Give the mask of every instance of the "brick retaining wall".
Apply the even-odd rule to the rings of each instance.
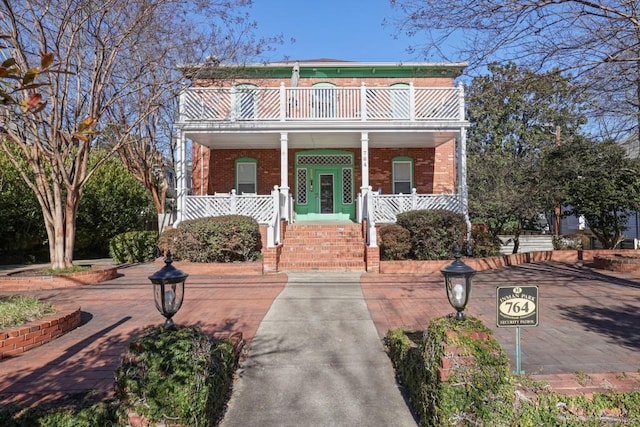
[[[593,257],[594,268],[625,273],[640,273],[640,254],[636,255],[639,257],[632,257],[626,256],[618,251],[615,251],[614,253],[607,256],[601,255]]]
[[[8,329],[0,332],[0,360],[13,357],[33,348],[40,346],[57,338],[74,329],[80,325],[81,319],[81,313],[80,308],[73,310],[62,310],[52,315],[19,327]]]
[[[559,262],[576,262],[580,261],[589,262],[593,262],[595,257],[602,256],[612,256],[615,254],[631,256],[640,256],[640,251],[630,249],[628,250],[562,250],[531,252],[513,254],[494,257],[480,258],[463,258],[464,263],[478,271],[482,271],[501,268],[534,262],[554,261]],[[453,259],[449,260],[425,261],[380,261],[380,273],[397,274],[422,273],[422,274],[439,272],[442,268],[450,263]]]
[[[41,290],[74,287],[98,283],[116,278],[118,274],[116,266],[97,266],[89,270],[67,274],[57,275],[23,276],[16,276],[8,275],[0,276],[0,290],[8,291]]]
[[[176,268],[177,268],[190,275],[214,275],[227,274],[250,275],[263,275],[263,263],[261,259],[257,261],[249,262],[219,263],[203,263],[180,261],[175,261],[171,264]],[[164,258],[158,258],[155,262],[159,270],[164,264]]]

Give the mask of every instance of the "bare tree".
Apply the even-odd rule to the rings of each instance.
[[[134,177],[149,190],[158,214],[163,214],[168,207],[167,198],[168,193],[175,183],[168,181],[175,175],[169,172],[175,171],[173,124],[178,107],[177,96],[193,75],[197,76],[199,72],[221,62],[238,64],[261,57],[272,50],[272,44],[281,43],[282,37],[255,38],[253,34],[256,24],[245,14],[239,12],[238,6],[250,6],[251,0],[235,0],[231,2],[220,2],[219,6],[209,2],[210,9],[198,10],[198,19],[203,22],[194,21],[186,26],[162,26],[150,29],[147,37],[156,39],[155,51],[137,51],[137,57],[149,57],[139,63],[153,62],[156,67],[124,70],[127,80],[138,86],[132,99],[121,98],[108,112],[112,126],[110,130],[116,136],[111,138],[111,146],[114,141],[127,140],[117,151],[122,160]],[[153,99],[159,90],[165,91],[160,96],[163,100],[154,111],[148,111],[147,106],[137,95]],[[144,120],[134,121],[144,113]],[[211,27],[210,22],[219,22],[219,25]],[[207,30],[203,32],[196,30],[201,26]],[[172,90],[165,90],[170,85]]]
[[[426,41],[416,46],[426,55],[436,54],[448,61],[444,47],[455,45],[455,60],[467,60],[473,69],[497,60],[509,60],[534,69],[546,69],[557,68],[587,83],[594,95],[593,109],[590,116],[596,122],[604,136],[616,136],[637,134],[640,120],[640,5],[637,0],[526,0],[485,0],[471,1],[453,0],[444,2],[436,0],[389,0],[399,10],[399,17],[395,22],[400,30],[411,35],[427,34]]]
[[[139,131],[177,95],[183,80],[175,68],[181,62],[198,63],[211,54],[233,59],[248,55],[259,55],[264,44],[254,42],[250,36],[253,27],[240,7],[251,5],[249,0],[210,2],[195,0],[105,0],[98,2],[91,0],[2,0],[0,4],[0,33],[5,36],[0,55],[14,62],[19,75],[27,75],[41,63],[42,52],[54,53],[60,72],[40,74],[39,99],[33,100],[35,88],[14,92],[18,102],[5,104],[0,108],[1,146],[18,169],[28,188],[35,193],[42,210],[47,233],[52,268],[66,268],[72,265],[75,234],[75,218],[83,188],[95,170],[107,158],[90,165],[88,157],[98,138],[109,138],[109,156],[140,136]],[[29,107],[26,114],[20,105]]]

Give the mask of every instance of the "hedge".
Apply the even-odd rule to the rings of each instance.
[[[461,248],[465,247],[465,242],[467,231],[466,221],[463,215],[447,210],[415,210],[397,214],[396,223],[409,231],[411,245],[410,258],[417,260],[435,260],[450,259],[452,255],[452,248],[457,245]]]
[[[174,259],[195,262],[220,262],[253,261],[259,258],[262,245],[258,222],[251,217],[240,215],[226,215],[222,216],[203,218],[182,222],[169,238],[161,237],[163,249],[170,249]]]
[[[109,243],[109,248],[110,256],[118,263],[124,263],[143,262],[155,259],[158,254],[157,245],[158,237],[158,233],[154,231],[132,231],[119,234],[112,238]]]

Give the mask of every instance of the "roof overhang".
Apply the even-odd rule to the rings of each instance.
[[[187,138],[211,149],[280,149],[281,132],[256,132],[216,133],[192,130],[184,133]],[[425,131],[417,132],[384,130],[368,131],[369,148],[434,148],[450,141],[460,135],[460,131],[455,129]],[[298,131],[287,132],[287,144],[290,149],[328,149],[361,148],[361,133],[357,132],[337,131],[330,132],[316,131]]]
[[[301,78],[326,77],[446,77],[456,78],[460,76],[468,63],[398,62],[359,62],[328,60],[312,60],[310,61],[289,61],[265,63],[237,64],[208,63],[185,65],[179,67],[188,78],[195,79],[257,78],[290,78],[293,66],[298,65]]]

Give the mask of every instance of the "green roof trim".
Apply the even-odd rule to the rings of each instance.
[[[407,78],[424,77],[446,77],[455,78],[461,75],[467,64],[462,63],[363,63],[346,62],[299,62],[299,72],[300,78],[363,78],[386,77],[403,77]],[[198,78],[223,78],[231,75],[235,78],[259,78],[290,79],[295,61],[286,63],[252,64],[238,66],[222,65],[215,67],[205,67],[200,69]],[[185,72],[189,69],[194,70],[190,67],[184,67]]]

